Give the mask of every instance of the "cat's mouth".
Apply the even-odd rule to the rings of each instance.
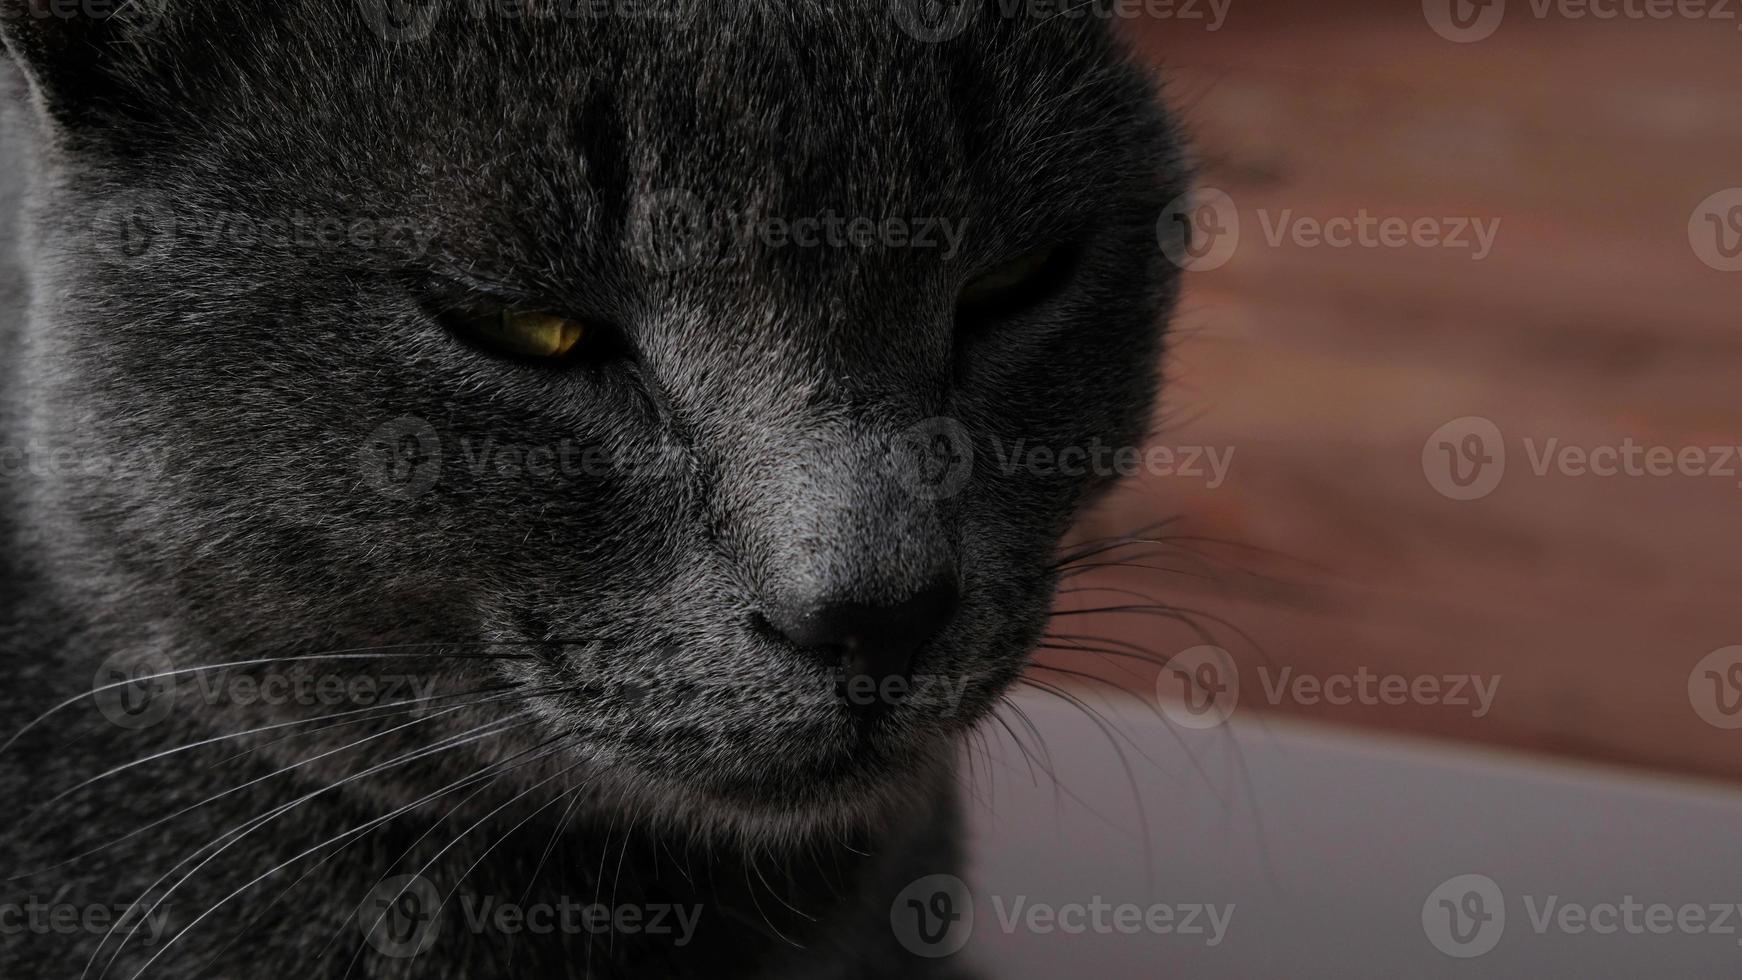
[[[914,798],[915,788],[949,776],[949,761],[955,751],[955,740],[943,738],[915,741],[893,738],[866,731],[858,740],[807,753],[778,767],[753,765],[717,768],[711,775],[693,781],[658,777],[660,787],[699,803],[698,809],[711,821],[721,816],[759,821],[775,820],[794,828],[847,823],[871,823]]]
[[[659,683],[633,683],[621,672],[583,692],[541,704],[551,732],[573,732],[574,755],[610,769],[620,784],[687,807],[704,820],[718,807],[740,819],[778,819],[797,827],[848,819],[856,808],[870,817],[912,792],[915,785],[948,768],[960,741],[986,711],[1006,678],[940,668],[887,676],[787,669],[766,661],[760,671],[744,665],[729,681],[707,683],[700,672],[662,677]]]
[[[549,736],[571,733],[572,757],[611,774],[611,782],[666,803],[688,801],[697,820],[707,822],[710,806],[736,814],[804,821],[906,797],[930,774],[951,769],[964,739],[997,708],[1002,694],[1015,684],[1044,623],[1049,582],[1043,576],[1010,576],[982,589],[972,577],[947,622],[909,638],[913,654],[902,658],[854,657],[850,643],[803,642],[806,623],[760,623],[742,608],[724,617],[704,601],[678,601],[663,619],[649,615],[580,622],[572,602],[556,597],[526,603],[519,615],[486,619],[495,636],[590,638],[570,644],[549,643],[545,657],[517,663],[524,672],[512,679],[533,688],[562,690],[534,701]],[[858,623],[841,613],[849,634]]]

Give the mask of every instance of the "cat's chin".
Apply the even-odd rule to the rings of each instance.
[[[876,833],[880,828],[905,821],[954,790],[956,745],[947,742],[923,751],[907,751],[897,757],[860,755],[838,759],[827,771],[720,778],[683,782],[659,776],[632,777],[636,795],[657,804],[664,819],[689,832],[760,847],[839,838],[844,834]]]

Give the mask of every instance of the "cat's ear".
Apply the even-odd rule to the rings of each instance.
[[[127,103],[130,85],[148,60],[150,47],[162,26],[162,0],[0,0],[0,33],[8,53],[21,68],[39,107],[54,121],[73,128],[102,119],[108,110]]]

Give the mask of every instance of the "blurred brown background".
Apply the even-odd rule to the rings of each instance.
[[[1217,30],[1205,1],[1199,17],[1142,15],[1126,22],[1192,134],[1206,187],[1226,192],[1240,227],[1239,245],[1219,268],[1188,272],[1161,445],[1233,451],[1226,482],[1182,475],[1142,477],[1121,491],[1082,531],[1086,537],[1115,534],[1175,514],[1182,540],[1157,564],[1212,577],[1109,568],[1071,584],[1130,590],[1224,618],[1255,639],[1206,623],[1240,664],[1241,708],[1731,779],[1742,777],[1742,733],[1702,721],[1689,680],[1703,657],[1742,641],[1742,461],[1728,460],[1732,476],[1598,476],[1536,471],[1532,457],[1549,445],[1711,447],[1742,445],[1742,274],[1712,267],[1724,254],[1698,242],[1701,202],[1742,180],[1742,24],[1733,19],[1594,19],[1512,0],[1491,37],[1459,44],[1436,32],[1422,3],[1232,2]],[[1324,705],[1266,696],[1260,670],[1313,675],[1483,675],[1500,681],[1491,713],[1437,703]],[[1480,500],[1451,500],[1430,481],[1423,448],[1442,425],[1473,415],[1495,423],[1507,454],[1503,479]],[[1450,235],[1465,218],[1497,226],[1490,254],[1451,245],[1335,248],[1294,237],[1302,223],[1362,215],[1432,221]],[[1201,642],[1184,626],[1151,616],[1122,613],[1075,618],[1069,632],[1130,641],[1165,657]],[[1063,661],[1150,691],[1155,665],[1074,655]],[[1120,593],[1069,593],[1062,603],[1088,607],[1131,601]]]

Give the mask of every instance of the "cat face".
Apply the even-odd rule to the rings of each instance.
[[[1174,273],[1156,244],[1157,221],[1184,181],[1173,141],[1144,81],[1095,21],[1010,19],[988,4],[946,38],[912,29],[901,4],[635,4],[641,15],[515,16],[478,4],[382,11],[324,2],[163,11],[144,41],[101,63],[74,63],[31,30],[138,30],[137,25],[15,22],[8,38],[27,58],[54,137],[38,218],[42,295],[31,329],[31,435],[91,459],[131,462],[45,478],[32,503],[73,589],[153,623],[178,664],[354,649],[434,651],[451,690],[515,683],[536,732],[623,793],[656,799],[673,811],[801,822],[872,810],[940,771],[960,736],[995,707],[1045,627],[1056,542],[1109,474],[1010,465],[1012,447],[1133,446],[1143,436]]]

